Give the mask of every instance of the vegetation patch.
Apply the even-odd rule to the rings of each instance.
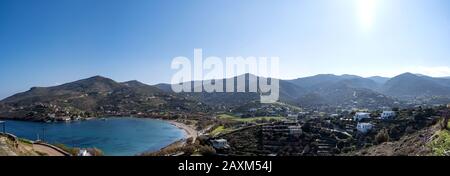
[[[226,128],[226,127],[222,125],[217,127],[212,131],[211,130],[210,135],[213,136],[217,136],[222,134],[226,134],[235,130],[232,128]]]
[[[34,143],[32,141],[27,139],[21,138],[19,138],[19,141],[25,144],[31,145]]]
[[[266,121],[280,121],[286,119],[283,117],[278,116],[270,117],[272,116],[259,117],[243,118],[230,115],[226,114],[222,114],[218,116],[219,119],[223,119],[236,121],[241,122],[249,122]]]
[[[57,144],[55,144],[53,145],[69,153],[74,156],[77,156],[80,150],[79,148],[75,148],[69,147],[63,144],[59,143]]]
[[[212,131],[211,132],[210,134],[213,136],[215,136],[221,133],[225,130],[225,127],[223,126],[219,126]]]
[[[450,156],[450,131],[446,130],[441,130],[436,134],[436,138],[433,141],[429,143],[429,147],[432,149],[433,155],[438,156]]]

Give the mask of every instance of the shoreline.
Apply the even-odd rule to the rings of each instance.
[[[198,131],[193,128],[190,126],[180,122],[178,122],[174,120],[163,120],[168,122],[172,125],[184,131],[185,133],[184,141],[190,138],[193,138],[193,141],[194,143],[198,135]]]
[[[187,144],[187,139],[192,138],[192,143],[195,143],[196,139],[198,136],[198,131],[192,127],[188,125],[181,122],[177,122],[176,120],[172,120],[156,119],[159,120],[164,121],[179,129],[184,131],[185,133],[184,137],[181,139],[175,141],[155,151],[149,152],[144,152],[137,155],[138,156],[161,156],[159,155],[153,155],[164,151],[176,148],[180,148],[186,146]],[[166,156],[173,156],[171,155],[163,155]]]

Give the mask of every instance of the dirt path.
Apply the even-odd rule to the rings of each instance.
[[[10,148],[7,143],[7,139],[4,137],[0,137],[0,156],[17,156],[17,155],[14,151],[13,152]]]
[[[38,152],[47,154],[49,156],[65,156],[64,154],[54,149],[44,145],[38,144],[33,144],[33,150],[37,151]]]

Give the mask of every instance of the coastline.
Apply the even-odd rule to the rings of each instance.
[[[174,141],[155,151],[151,152],[152,153],[156,152],[172,147],[182,147],[186,145],[189,138],[190,140],[190,137],[193,144],[196,140],[198,135],[198,131],[193,127],[178,121],[174,120],[170,120],[157,118],[139,117],[133,117],[131,118],[136,118],[151,119],[164,121],[177,128],[184,131],[184,134],[182,138],[178,140]],[[0,118],[0,119],[16,121],[26,121],[42,123],[46,123],[47,122],[41,121],[33,121],[26,119],[3,118],[2,118]],[[98,120],[101,118],[97,118],[93,117],[95,118],[90,118],[82,120],[80,121],[87,121],[96,119]],[[139,155],[146,152],[141,152],[143,153],[138,153],[135,155]],[[64,123],[62,122],[51,122],[54,123]],[[119,118],[123,118],[121,117],[116,117]],[[74,121],[69,121],[72,122],[76,122]]]
[[[163,151],[170,150],[175,148],[179,148],[185,146],[186,146],[187,139],[192,138],[192,143],[195,143],[196,139],[198,136],[198,131],[196,130],[192,127],[183,123],[179,122],[178,122],[175,120],[155,119],[158,120],[164,121],[179,129],[183,130],[185,133],[184,137],[181,139],[175,141],[155,151],[149,152],[143,152],[136,155],[139,156],[160,156],[158,155],[152,155]]]
[[[166,122],[168,122],[172,125],[176,127],[185,131],[185,135],[184,140],[186,140],[190,138],[193,138],[193,141],[194,143],[197,137],[198,131],[188,125],[173,120],[169,120]]]

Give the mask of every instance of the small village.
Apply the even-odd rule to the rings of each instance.
[[[231,155],[294,156],[303,156],[307,155],[318,156],[340,155],[386,142],[399,140],[402,136],[413,133],[438,122],[443,115],[447,113],[450,108],[450,104],[444,106],[437,106],[425,108],[419,107],[404,109],[395,108],[388,110],[344,112],[339,114],[322,114],[318,116],[317,112],[311,112],[293,111],[288,108],[275,108],[268,105],[262,107],[270,114],[279,116],[270,118],[266,117],[259,118],[255,113],[261,113],[261,109],[250,108],[246,116],[244,113],[241,117],[229,118],[219,118],[223,124],[211,129],[209,133],[205,134],[206,144],[214,148],[218,155]]]
[[[437,105],[423,107],[417,105],[406,108],[392,108],[381,106],[376,110],[360,109],[353,106],[344,108],[340,107],[320,106],[313,108],[302,108],[282,103],[273,104],[258,104],[258,106],[251,105],[214,113],[202,112],[191,113],[183,111],[181,106],[174,105],[167,111],[167,107],[144,111],[110,111],[111,108],[103,107],[95,113],[80,112],[69,108],[65,108],[52,104],[38,104],[31,107],[18,107],[19,109],[33,108],[31,116],[43,115],[45,122],[69,122],[81,120],[88,120],[99,114],[107,114],[111,116],[130,116],[152,118],[176,121],[196,130],[196,139],[189,138],[175,143],[174,145],[148,155],[242,155],[281,156],[319,156],[340,155],[352,152],[389,141],[399,140],[403,136],[412,133],[436,123],[449,108],[450,104],[445,106]],[[73,155],[88,156],[91,154],[83,149]]]

